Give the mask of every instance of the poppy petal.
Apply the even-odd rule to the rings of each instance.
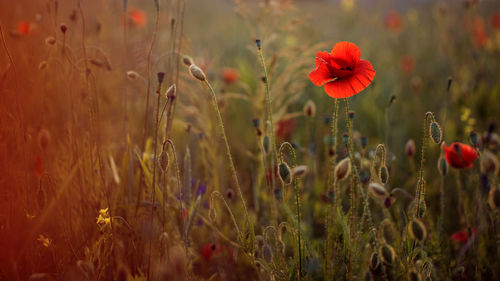
[[[463,158],[465,161],[472,164],[472,163],[477,157],[478,156],[476,151],[473,147],[466,145],[462,145],[461,150]]]
[[[318,52],[316,56],[315,62],[315,66],[316,68],[321,64],[328,63],[330,60],[330,54],[328,52],[324,51],[322,52]]]
[[[325,85],[325,90],[328,95],[334,98],[346,98],[354,95],[357,94],[356,90],[352,85],[349,77],[348,79],[344,79],[340,80],[332,81],[326,84]]]
[[[327,82],[332,79],[329,69],[326,63],[321,63],[321,59],[320,58],[316,58],[316,62],[317,66],[315,70],[311,71],[309,75],[308,76],[312,82],[314,84],[317,86],[321,86]],[[317,62],[320,61],[319,63]]]
[[[336,44],[333,48],[331,52],[331,60],[342,68],[348,68],[355,69],[360,61],[360,49],[354,44],[350,42],[343,41]]]

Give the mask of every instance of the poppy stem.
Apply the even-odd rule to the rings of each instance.
[[[302,258],[301,235],[301,227],[300,220],[301,222],[300,201],[300,192],[298,184],[298,179],[294,176],[293,181],[295,190],[297,219],[298,237],[298,267],[299,265],[298,280],[300,281],[302,276]],[[281,144],[279,151],[281,163],[286,161],[284,161],[283,149],[287,146],[292,156],[292,169],[296,167],[296,154],[294,148],[289,142],[285,142]]]
[[[245,249],[250,252],[253,257],[254,239],[255,235],[253,225],[250,220],[246,204],[239,182],[236,170],[231,153],[222,118],[220,110],[217,103],[217,99],[214,91],[211,85],[206,78],[204,81],[210,90],[212,97],[212,103],[217,115],[218,122],[225,145],[227,158],[228,158],[234,184],[238,192],[240,198],[242,202],[244,211],[247,230],[250,235],[250,241],[247,241],[250,248]],[[243,238],[245,237],[241,237],[242,243],[244,243]]]
[[[338,113],[339,103],[337,98],[334,101],[334,110],[333,110],[331,122],[330,121],[331,129],[330,136],[328,144],[329,145],[330,165],[328,172],[328,184],[326,187],[326,191],[327,197],[331,191],[334,196],[334,201],[328,209],[327,207],[327,212],[325,216],[325,227],[326,233],[325,258],[324,267],[326,271],[327,280],[332,280],[333,278],[331,269],[328,262],[332,259],[331,256],[330,245],[333,234],[331,229],[330,218],[334,214],[334,209],[340,206],[340,196],[336,181],[333,180],[337,157],[336,148],[337,140]]]
[[[264,75],[264,79],[266,99],[266,113],[270,128],[270,143],[272,151],[271,164],[271,188],[272,192],[271,196],[274,198],[275,183],[275,179],[274,168],[276,165],[277,159],[277,155],[276,142],[274,134],[274,128],[272,114],[272,105],[270,95],[269,82],[269,78],[263,54],[260,40],[256,41],[257,50]],[[277,225],[277,219],[275,216],[275,220],[274,224]],[[276,200],[272,200],[273,204],[275,204]],[[276,209],[276,207],[273,208]]]
[[[357,166],[355,165],[353,153],[352,132],[352,121],[349,117],[349,105],[348,100],[349,99],[345,98],[345,108],[348,130],[348,134],[349,134],[347,147],[348,149],[348,155],[350,159],[352,168],[353,168],[355,177],[358,180],[354,182],[358,187],[363,200],[363,204],[364,210],[366,214],[367,219],[374,243],[375,249],[380,249],[379,243],[377,237],[377,231],[375,227],[369,206],[368,196],[364,191],[359,183],[361,183],[359,172]],[[384,265],[381,263],[382,270],[384,279],[387,280],[387,278]]]

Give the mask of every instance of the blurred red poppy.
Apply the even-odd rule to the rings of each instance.
[[[141,27],[145,26],[146,22],[146,14],[141,10],[137,8],[134,8],[130,10],[127,15],[127,21],[139,27]]]
[[[234,261],[233,258],[233,250],[223,245],[219,244],[207,243],[209,244],[204,245],[204,246],[201,251],[201,255],[205,261],[209,262],[211,261],[213,257],[220,257],[225,258],[230,260],[228,261]]]
[[[290,140],[293,132],[296,129],[297,125],[297,121],[294,119],[285,119],[277,122],[276,134],[276,138],[280,139],[281,140]]]
[[[230,84],[234,83],[238,81],[240,77],[239,71],[235,69],[231,68],[226,68],[221,71],[221,75],[223,79],[226,84]]]
[[[490,23],[495,29],[500,30],[500,11],[499,11],[492,13],[490,16]]]
[[[466,229],[464,230],[453,233],[450,237],[450,240],[457,241],[457,242],[466,243],[469,239],[469,231]],[[478,231],[478,227],[476,227],[471,230],[471,234],[472,236],[476,235]]]
[[[30,22],[26,21],[22,21],[18,24],[17,28],[18,34],[21,35],[27,35],[31,30],[32,26]]]
[[[315,69],[308,76],[313,83],[317,86],[324,86],[326,93],[333,98],[346,98],[359,93],[369,85],[375,75],[375,71],[369,61],[360,59],[360,49],[353,43],[344,41],[336,44],[333,48],[330,54],[326,51],[318,52],[315,61]]]
[[[414,71],[415,67],[415,60],[412,55],[404,55],[400,60],[400,66],[402,70],[405,74],[408,74]]]
[[[399,32],[403,29],[403,24],[400,13],[396,11],[391,10],[391,11],[386,12],[385,16],[384,21],[386,28],[394,32]]]
[[[37,154],[34,158],[34,171],[37,178],[40,179],[43,173],[44,169],[43,170],[43,165],[41,157],[38,155]]]
[[[473,162],[478,156],[476,151],[473,147],[457,142],[453,142],[449,147],[444,144],[445,158],[449,165],[455,168],[460,169],[467,169],[473,166]]]
[[[473,36],[475,44],[480,47],[484,47],[487,43],[487,35],[485,30],[484,21],[481,17],[474,18],[472,29],[473,27]]]

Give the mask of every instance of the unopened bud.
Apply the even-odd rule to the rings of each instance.
[[[383,262],[388,265],[392,265],[394,263],[395,259],[395,252],[392,246],[388,245],[389,244],[385,244],[380,247],[379,254]]]
[[[137,79],[140,76],[136,71],[130,70],[126,72],[127,78],[131,80],[133,80]]]
[[[384,165],[380,167],[379,173],[379,177],[380,181],[384,184],[387,184],[389,179],[389,175],[388,168]]]
[[[389,196],[389,194],[385,188],[385,187],[378,183],[374,182],[373,182],[368,185],[368,190],[376,197],[380,199],[384,199]]]
[[[315,103],[311,100],[308,100],[305,105],[303,111],[304,109],[304,115],[307,117],[311,118],[315,117],[316,111],[316,107]]]
[[[426,237],[427,235],[427,231],[425,226],[420,220],[416,219],[415,219],[411,221],[408,227],[409,233],[412,238],[419,241],[423,241]]]
[[[56,39],[54,37],[50,36],[46,38],[45,41],[46,45],[49,45],[50,46],[55,44],[56,43]]]
[[[307,166],[303,165],[301,165],[294,167],[292,170],[292,174],[294,178],[299,178],[303,177],[307,174],[308,170]]]
[[[345,158],[339,162],[335,168],[334,172],[334,176],[336,181],[340,181],[347,178],[350,174],[351,170],[351,162],[349,158]]]
[[[192,76],[201,81],[205,81],[206,79],[205,73],[204,73],[202,69],[197,66],[193,64],[190,65],[189,70]]]
[[[176,95],[176,85],[174,84],[172,84],[167,90],[165,94],[165,95],[167,98],[168,99],[175,99]]]
[[[488,203],[491,209],[494,210],[498,210],[500,207],[500,189],[498,188],[491,188],[491,189],[488,196]]]
[[[292,175],[291,171],[289,167],[285,162],[281,162],[278,167],[278,171],[280,178],[284,184],[291,184],[292,182]]]
[[[190,66],[193,64],[193,60],[190,56],[184,55],[182,59],[184,64],[189,67]]]
[[[409,139],[406,144],[405,147],[405,153],[408,157],[412,157],[414,156],[416,151],[416,147],[415,143],[413,139]]]
[[[436,123],[435,121],[430,124],[429,132],[430,136],[435,143],[437,144],[441,143],[442,139],[442,130],[440,126],[437,122]]]

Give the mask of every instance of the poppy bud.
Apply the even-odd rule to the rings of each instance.
[[[316,107],[315,103],[311,100],[308,100],[305,105],[303,111],[304,109],[304,114],[305,116],[310,118],[314,118],[316,113]]]
[[[263,146],[264,152],[265,153],[267,154],[269,151],[270,145],[270,141],[268,136],[266,134],[263,138],[262,142]]]
[[[56,39],[54,37],[50,36],[46,38],[45,41],[46,45],[54,45],[56,43]]]
[[[294,178],[299,178],[303,177],[307,174],[308,170],[308,167],[304,165],[300,165],[295,167],[292,169],[292,174]]]
[[[471,131],[469,136],[470,138],[470,140],[473,145],[473,146],[477,147],[479,143],[479,139],[477,133],[473,131]]]
[[[385,188],[385,187],[380,184],[375,182],[371,182],[368,186],[368,190],[376,197],[380,199],[383,199],[390,195],[389,194]]]
[[[389,173],[387,167],[384,165],[380,167],[379,173],[379,177],[381,181],[383,184],[387,184],[387,183],[389,179]]]
[[[336,181],[340,181],[347,178],[350,174],[351,170],[351,163],[349,158],[345,158],[339,162],[335,168],[334,172],[334,176]]]
[[[499,162],[495,154],[494,154],[486,149],[481,155],[480,162],[480,170],[482,174],[486,174],[491,173],[495,175],[497,174],[499,165]]]
[[[448,165],[445,158],[441,156],[438,161],[438,170],[441,176],[446,176],[448,171]]]
[[[344,144],[346,144],[347,146],[349,139],[349,135],[346,133],[343,134],[343,138]]]
[[[67,30],[67,26],[65,24],[61,24],[60,27],[61,32],[65,34]]]
[[[360,143],[362,148],[365,149],[367,147],[368,143],[368,138],[365,136],[361,136],[360,139]]]
[[[269,245],[265,244],[262,249],[262,256],[264,260],[268,263],[270,263],[272,261],[273,255],[271,248]]]
[[[379,254],[383,262],[388,265],[392,265],[394,263],[395,257],[395,252],[392,246],[388,245],[389,244],[385,244],[380,247]]]
[[[405,147],[405,154],[409,157],[413,157],[415,155],[416,149],[415,143],[413,139],[409,139],[406,144]]]
[[[260,39],[256,39],[255,42],[258,49],[261,49],[261,40]]]
[[[280,178],[284,184],[291,184],[292,182],[292,175],[291,171],[289,167],[285,162],[281,162],[278,167],[278,171]]]
[[[427,234],[426,228],[424,224],[419,220],[417,219],[415,219],[411,221],[408,227],[409,233],[412,238],[419,241],[423,241],[426,238]]]
[[[137,79],[140,76],[136,71],[130,70],[126,72],[126,75],[128,79],[133,80]]]
[[[166,173],[168,169],[169,165],[169,159],[168,152],[166,151],[162,151],[159,157],[159,161],[160,167],[163,173]]]
[[[158,72],[157,75],[158,83],[161,84],[163,83],[165,77],[165,73],[163,72]]]
[[[433,121],[430,125],[429,130],[429,134],[433,141],[437,144],[441,143],[442,139],[442,130],[440,126],[437,122]]]
[[[494,210],[498,210],[500,207],[500,189],[498,188],[491,188],[491,189],[488,196],[488,203],[491,209]]]
[[[167,98],[168,99],[175,99],[176,97],[176,85],[174,84],[172,84],[167,90],[165,95]]]
[[[380,260],[378,254],[379,253],[373,252],[370,257],[369,263],[369,267],[371,271],[377,271],[379,269],[380,265]]]
[[[355,112],[351,110],[349,112],[348,110],[348,115],[349,119],[352,119],[350,120],[354,119],[355,115]]]
[[[190,56],[184,55],[182,59],[184,64],[189,67],[193,64],[193,60]]]
[[[197,66],[193,64],[188,68],[191,74],[191,75],[200,81],[205,81],[206,79],[205,73],[204,73],[202,69],[201,69]]]

